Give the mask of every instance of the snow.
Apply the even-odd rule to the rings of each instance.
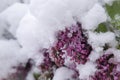
[[[78,65],[77,64],[77,69],[78,69],[80,76],[79,74],[79,79],[80,79],[87,80],[85,79],[89,80],[89,76],[95,75],[94,74],[97,69],[96,68],[96,64],[93,63],[88,61],[85,65],[80,65],[82,64]]]
[[[40,0],[32,0],[30,6],[30,10],[33,15],[34,16],[39,20],[41,24],[48,24],[47,27],[52,27],[57,30],[59,30],[64,29],[67,25],[67,27],[71,25],[75,24],[76,19],[79,20],[79,18],[85,14],[85,12],[86,12],[98,1],[96,0],[91,1],[87,0],[75,0],[77,1],[64,0],[60,1],[62,0],[46,0],[48,1]]]
[[[34,73],[39,74],[40,72],[40,70],[34,66],[28,74],[26,78],[26,80],[35,80],[33,74],[36,74]]]
[[[25,2],[23,3],[29,4],[30,2],[30,0],[22,0]]]
[[[1,0],[0,7],[0,12],[4,11],[3,10],[7,8],[13,4],[17,2],[19,2],[19,0]]]
[[[67,79],[72,80],[72,77],[70,77],[74,75],[74,71],[71,70],[65,67],[61,67],[57,69],[54,75],[53,80],[69,80]]]
[[[32,15],[28,13],[28,14],[25,15],[22,19],[19,24],[20,24],[18,28],[17,27],[16,36],[17,38],[22,47],[29,47],[36,48],[36,46],[34,45],[38,44],[39,45],[37,40],[36,37],[36,29],[37,31],[36,27],[38,27],[37,21]]]
[[[94,48],[89,56],[90,61],[94,62],[98,59],[101,58],[99,57],[103,55],[103,48],[101,47],[97,47],[95,48]]]
[[[0,79],[5,78],[10,74],[15,72],[16,70],[11,67],[17,66],[21,63],[23,63],[23,64],[27,62],[29,58],[30,59],[32,57],[33,61],[34,59],[36,64],[35,65],[37,66],[37,62],[39,62],[40,65],[40,61],[42,63],[44,57],[40,56],[42,55],[37,55],[40,53],[36,53],[36,54],[33,52],[28,52],[23,50],[20,46],[16,40],[0,40],[0,71],[1,71],[0,75]],[[30,73],[29,72],[28,76],[31,77],[29,76],[33,74],[33,72],[37,72],[39,71],[35,68],[33,69],[32,69]]]
[[[115,0],[98,0],[98,2],[102,5],[103,5],[107,4],[111,6]]]
[[[70,58],[67,54],[65,57],[62,57],[66,59],[65,60],[64,65],[69,66],[72,68],[73,67],[75,67],[71,65],[74,65],[74,61],[71,60],[71,56]]]
[[[107,20],[107,16],[105,10],[100,4],[96,3],[93,7],[93,8],[88,11],[85,16],[82,17],[81,20],[83,28],[84,29],[91,30],[95,30],[97,28],[98,24],[99,24],[106,21]]]
[[[73,0],[69,1],[71,0],[66,0],[66,3],[68,6],[73,15],[73,17],[77,17],[78,21],[80,17],[81,19],[81,15],[82,16],[92,8],[97,2],[97,0],[91,0],[93,1],[85,0],[79,0],[71,1]]]
[[[32,75],[30,71],[26,78],[26,80],[35,80],[33,76],[33,73]]]
[[[27,15],[21,20],[20,25],[17,31],[17,38],[20,43],[23,47],[31,47],[33,50],[33,48],[37,48],[42,46],[44,48],[48,47],[53,44],[53,43],[55,40],[55,32],[59,30],[63,30],[65,27],[69,27],[71,25],[76,24],[76,19],[78,20],[80,20],[76,18],[81,18],[80,21],[82,22],[83,28],[88,30],[91,29],[95,29],[98,25],[99,24],[105,21],[106,21],[107,17],[105,11],[105,10],[101,5],[97,3],[97,0],[90,1],[90,2],[87,0],[78,0],[74,1],[64,0],[63,1],[59,0],[46,0],[48,1],[40,0],[31,0],[30,6],[30,10],[29,14],[25,14]],[[83,16],[82,18],[80,17]],[[25,24],[28,23],[30,24]],[[44,33],[45,32],[47,33]]]
[[[17,2],[22,3],[26,3],[24,4],[28,3],[27,4],[31,1],[29,0],[0,0],[1,1],[0,6],[0,12],[4,11],[4,10],[13,5],[15,4],[13,3],[19,3]]]
[[[20,23],[19,28],[17,30],[17,38],[20,44],[24,47],[31,47],[31,49],[36,48],[40,48],[42,45],[42,48],[44,48],[48,47],[53,44],[53,43],[55,40],[55,32],[59,30],[63,30],[66,27],[68,27],[74,24],[76,24],[76,20],[73,17],[75,16],[79,18],[81,16],[86,12],[95,4],[96,0],[94,0],[89,3],[89,1],[87,0],[83,1],[83,0],[70,1],[66,0],[60,1],[62,0],[46,0],[48,1],[40,0],[31,0],[30,7],[30,12],[24,16]],[[103,12],[99,15],[103,16],[104,12],[103,8],[99,5],[96,4],[95,6],[95,11],[94,10],[94,6],[93,9],[88,12],[88,13],[95,12],[96,10],[97,9],[98,11],[100,7],[100,13],[101,11]],[[103,21],[101,21],[99,22],[100,19],[98,19],[98,20],[99,23]],[[98,15],[97,18],[99,18]],[[97,24],[99,24],[98,23],[94,23]],[[90,14],[89,16],[91,16]],[[27,24],[28,23],[30,24]],[[44,33],[45,32],[47,33]]]
[[[6,25],[6,28],[9,27],[9,31],[15,36],[16,32],[16,30],[20,21],[25,14],[28,10],[28,6],[26,4],[16,3],[11,6],[7,8],[7,9],[0,13],[0,20],[5,22],[1,22],[5,25]],[[1,25],[0,25],[1,27],[3,26]]]
[[[7,77],[5,76],[9,74],[7,73],[11,73],[15,71],[13,70],[12,67],[17,65],[21,60],[21,57],[19,53],[20,49],[20,48],[17,42],[13,40],[0,40],[0,71],[1,71],[0,75],[0,79],[4,77]]]
[[[120,62],[120,50],[116,50],[113,52],[115,56],[115,59],[118,61],[116,62]]]
[[[45,47],[49,47],[50,43],[51,42],[47,39],[46,39],[47,37],[51,38],[51,36],[49,37],[48,33],[44,30],[45,29],[40,27],[43,27],[39,25],[39,21],[33,16],[32,15],[29,11],[22,19],[20,23],[18,24],[20,24],[18,28],[17,27],[16,36],[18,40],[18,41],[22,47],[21,51],[19,51],[23,54],[25,54],[26,59],[29,59],[30,58],[34,60],[36,65],[40,64],[40,62],[41,64],[44,58],[41,52],[40,51],[41,49]],[[44,33],[45,32],[47,33]]]
[[[103,0],[104,2],[105,3],[111,5],[112,5],[112,3],[116,0]]]
[[[115,39],[115,34],[113,32],[99,33],[89,31],[88,34],[89,39],[88,40],[89,44],[90,44],[94,47],[92,48],[97,47],[101,46],[99,47],[101,47],[105,45],[105,44],[109,44],[109,46],[114,47],[115,47],[117,43]]]
[[[63,4],[63,2],[59,0],[55,1],[57,0],[49,0],[51,1],[46,1],[45,4],[44,4],[40,6],[37,5],[33,7],[31,3],[31,13],[33,13],[33,14],[37,19],[38,17],[38,19],[40,22],[40,24],[47,24],[46,27],[50,27],[53,31],[54,28],[54,32],[57,30],[64,29],[65,26],[69,26],[70,24],[74,24],[75,22],[73,19],[71,14],[67,8],[67,6]],[[37,7],[35,10],[34,7]]]
[[[6,22],[0,19],[0,39],[4,38],[3,37],[4,31],[7,27],[7,24],[5,23]]]
[[[31,56],[29,57],[31,58],[35,61],[35,65],[38,66],[43,63],[44,57],[42,54],[34,54]]]
[[[120,60],[120,50],[113,48],[108,49],[105,53],[106,54],[114,54],[114,58],[109,61],[115,62],[118,62],[119,64]]]

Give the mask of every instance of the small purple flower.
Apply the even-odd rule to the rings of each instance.
[[[77,25],[73,26],[70,27],[65,29],[64,31],[59,31],[56,36],[56,38],[57,40],[53,46],[50,46],[52,47],[48,49],[44,49],[43,53],[45,58],[44,59],[43,63],[41,65],[40,63],[40,68],[43,72],[44,73],[46,71],[51,71],[53,70],[53,67],[55,67],[54,69],[58,69],[57,68],[62,66],[67,67],[71,69],[75,70],[76,74],[77,73],[76,78],[76,79],[78,78],[78,74],[76,70],[75,67],[76,69],[76,64],[85,64],[88,59],[88,57],[92,49],[92,47],[88,44],[86,36],[83,34],[81,25],[78,22]],[[67,57],[71,58],[68,60],[72,63],[68,65],[70,66],[66,65],[65,66],[65,61]]]
[[[114,57],[114,55],[112,54],[106,54],[102,56],[95,62],[97,63],[97,67],[98,71],[97,70],[94,76],[92,76],[92,80],[120,80],[120,71],[117,70],[117,65],[118,67],[119,63],[115,64],[117,63],[113,63],[109,62],[110,59]]]
[[[92,49],[90,45],[87,43],[87,39],[84,34],[83,34],[81,25],[78,23],[76,23],[78,24],[69,28],[66,28],[65,31],[59,31],[57,37],[57,41],[55,45],[56,46],[53,46],[51,50],[52,50],[52,54],[54,58],[55,63],[59,66],[60,66],[64,65],[64,61],[63,55],[65,55],[69,56],[70,57],[72,58],[70,59],[76,63],[80,64],[84,64],[88,59],[87,57],[88,57]],[[64,54],[62,55],[60,54]]]
[[[44,49],[43,54],[45,58],[44,59],[43,63],[41,64],[40,65],[40,69],[44,72],[47,70],[52,69],[50,68],[54,65],[50,58],[49,54],[48,49]]]

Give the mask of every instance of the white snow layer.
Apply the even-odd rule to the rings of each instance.
[[[33,15],[40,19],[41,19],[41,17],[47,18],[46,17],[49,19],[51,17],[63,23],[63,24],[68,23],[72,21],[71,17],[73,18],[80,17],[86,12],[90,9],[91,9],[91,7],[98,1],[96,0],[91,0],[93,1],[85,0],[74,0],[76,1],[70,0],[46,0],[48,1],[40,0],[31,0],[31,5],[30,3],[31,9],[31,13],[32,11]],[[47,22],[49,21],[48,19]],[[74,23],[69,23],[72,24]],[[66,21],[67,19],[67,23]]]
[[[72,70],[65,67],[60,67],[62,68],[58,68],[55,73],[53,79],[54,80],[72,80],[72,76],[74,75],[74,71],[72,71]]]
[[[119,63],[120,61],[120,50],[118,50],[114,48],[112,48],[108,49],[105,53],[106,54],[114,54],[114,58],[110,60],[110,61],[114,63],[115,62]]]
[[[97,28],[98,24],[99,24],[106,21],[107,17],[106,12],[105,14],[105,9],[99,4],[95,4],[91,10],[90,8],[90,12],[89,10],[86,15],[82,17],[81,21],[82,23],[83,28],[88,30],[92,29],[93,30]]]
[[[16,41],[12,40],[0,40],[0,72],[1,70],[0,75],[0,79],[4,77],[7,77],[5,76],[9,74],[7,73],[10,73],[14,71],[12,68],[14,66],[18,65],[18,63],[22,60],[20,54],[19,55],[20,48]]]
[[[109,44],[109,46],[114,47],[115,47],[117,42],[116,42],[115,38],[115,34],[111,32],[102,33],[88,32],[88,38],[89,36],[88,41],[93,47],[93,48],[101,46],[101,47],[105,45],[105,44]]]
[[[8,28],[11,33],[15,36],[17,27],[18,27],[19,23],[22,18],[26,13],[28,10],[28,6],[26,4],[16,3],[6,9],[2,12],[0,14],[0,22],[3,23],[2,25],[0,24],[1,29],[3,27],[4,28]],[[3,24],[7,26],[2,26]],[[3,22],[4,20],[4,24]]]
[[[1,12],[16,2],[19,2],[19,0],[0,0],[1,1],[0,6],[0,12]]]
[[[33,67],[29,73],[28,74],[26,78],[26,80],[35,80],[33,74],[36,74],[34,73],[39,74],[40,73],[40,69],[36,68],[38,67]]]
[[[20,52],[20,53],[25,54],[26,54],[26,58],[28,59],[30,58],[34,59],[36,63],[35,64],[37,65],[41,63],[42,63],[42,62],[44,58],[42,54],[40,52],[41,48],[46,47],[47,47],[51,44],[48,44],[54,40],[50,41],[49,40],[48,38],[47,40],[47,35],[48,35],[48,37],[52,39],[54,37],[49,37],[50,34],[47,33],[47,31],[43,29],[45,28],[42,26],[40,26],[39,21],[33,16],[32,15],[29,11],[22,19],[20,22],[20,24],[16,32],[16,36],[18,40],[18,41],[22,47],[21,51]]]
[[[103,5],[108,4],[108,5],[112,5],[112,3],[116,0],[98,0],[99,3]]]
[[[96,68],[96,64],[95,64],[91,62],[88,62],[84,65],[81,64],[77,66],[77,68],[79,72],[79,79],[91,80],[88,78],[93,75],[94,75],[94,74],[97,69]]]
[[[101,47],[95,47],[89,56],[90,61],[95,62],[98,58],[99,60],[100,56],[102,56],[104,52],[103,53],[103,48]]]
[[[87,25],[88,27],[85,29],[89,29],[89,27],[94,28],[95,27],[100,23],[104,21],[105,21],[106,17],[106,13],[105,12],[103,7],[102,9],[102,6],[98,4],[96,0],[91,1],[85,0],[78,0],[74,1],[66,0],[60,1],[62,0],[46,0],[48,1],[40,0],[31,0],[30,9],[30,10],[29,14],[25,14],[27,15],[23,18],[17,31],[17,36],[18,40],[23,47],[27,46],[30,47],[34,48],[37,47],[41,47],[41,46],[45,48],[50,46],[54,42],[55,38],[55,33],[56,31],[64,29],[66,27],[68,27],[76,23],[76,19],[81,17],[81,16],[85,15],[86,19],[81,21],[83,21],[82,23],[84,24],[84,21]],[[86,21],[88,18],[90,22],[88,23]],[[90,20],[90,18],[93,18],[93,20]],[[88,25],[91,25],[89,26]],[[84,26],[83,27],[84,29]]]
[[[105,4],[106,3],[110,5],[112,5],[112,3],[116,0],[103,0]]]

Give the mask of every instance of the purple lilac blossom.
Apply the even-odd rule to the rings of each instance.
[[[76,69],[76,64],[84,64],[88,61],[88,57],[90,54],[92,50],[92,47],[88,44],[87,39],[87,38],[83,32],[81,24],[77,23],[78,24],[65,29],[64,31],[58,31],[56,37],[57,40],[53,46],[52,46],[48,49],[42,49],[42,51],[44,58],[43,63],[40,64],[38,68],[41,70],[41,71],[39,79],[35,79],[37,80],[42,79],[48,79],[52,80],[53,76],[54,76],[54,72],[57,68],[62,67],[66,67],[75,71],[75,75],[74,73],[73,78],[75,80],[81,80],[77,78],[80,76],[78,75],[80,75]],[[120,71],[117,70],[117,68],[120,68],[120,63],[113,63],[109,61],[112,58],[114,58],[114,55],[112,54],[104,54],[104,55],[100,57],[100,58],[96,60],[97,67],[95,68],[99,69],[95,72],[95,75],[91,76],[90,75],[90,80],[120,80]],[[29,60],[25,67],[19,66],[15,68],[17,68],[17,72],[11,76],[12,79],[19,80],[21,77],[22,79],[20,80],[25,80],[25,78],[30,70],[32,65],[30,62]],[[73,63],[68,66],[69,65],[65,65],[65,58],[67,58],[63,56],[66,56],[64,55],[69,56],[71,62]],[[7,80],[8,79],[3,79],[3,80]],[[72,67],[73,66],[75,67]],[[10,77],[9,79],[10,80]]]
[[[73,66],[75,66],[77,65],[75,64],[85,64],[87,62],[88,58],[88,56],[89,56],[92,49],[92,47],[88,44],[87,39],[87,38],[83,33],[81,24],[77,23],[77,25],[69,27],[70,28],[67,28],[63,31],[58,31],[56,37],[57,40],[53,46],[52,45],[50,49],[43,49],[43,53],[45,58],[44,59],[43,63],[41,65],[40,63],[40,68],[43,72],[44,73],[46,71],[50,72],[50,75],[53,69],[53,66],[55,70],[56,69],[60,67],[67,67],[71,69],[72,69],[75,71],[75,75],[72,76],[77,80],[77,79],[79,75],[75,68],[75,67],[73,68],[75,69],[71,68],[71,65],[67,66],[63,63],[65,63],[65,59],[64,55],[66,55],[70,57],[70,61],[73,62]]]
[[[105,54],[102,56],[97,60],[96,61],[97,65],[97,69],[98,69],[95,74],[96,75],[92,76],[92,80],[120,80],[120,71],[117,70],[117,68],[119,64],[120,63],[115,64],[117,63],[113,63],[109,61],[110,59],[114,57],[114,55],[112,54]]]
[[[62,56],[66,55],[69,56],[71,61],[75,63],[81,64],[85,64],[88,59],[88,57],[92,49],[92,48],[87,42],[87,38],[83,33],[82,29],[81,24],[77,23],[77,25],[75,26],[69,27],[71,28],[66,28],[65,31],[59,31],[57,37],[57,41],[55,45],[55,47],[54,45],[51,49],[52,54],[51,52],[53,59],[54,57],[54,62],[55,62],[57,66],[63,66],[65,61],[65,57]]]

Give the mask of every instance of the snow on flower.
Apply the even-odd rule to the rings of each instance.
[[[55,73],[55,77],[54,75],[53,80],[65,80],[70,79],[68,80],[73,80],[72,77],[74,75],[74,71],[71,70],[67,68],[63,67],[59,68],[58,68]]]
[[[89,43],[94,46],[105,46],[105,44],[109,44],[109,46],[111,46],[115,47],[117,43],[115,39],[115,34],[113,32],[99,33],[90,32],[88,33],[89,37]]]
[[[79,72],[80,76],[79,74],[79,79],[85,79],[89,80],[90,78],[89,77],[93,75],[94,75],[94,74],[97,69],[96,68],[96,64],[95,64],[91,62],[88,62],[84,65],[78,65],[77,68]]]
[[[112,5],[114,0],[56,0],[6,0],[1,0],[0,13],[0,72],[0,80],[120,80],[120,57],[119,42],[118,37],[119,33],[116,33],[110,21],[110,17],[106,10],[105,5]],[[100,25],[101,23],[106,25],[102,27],[103,30],[106,26],[108,31],[104,32],[97,32],[96,30]]]

